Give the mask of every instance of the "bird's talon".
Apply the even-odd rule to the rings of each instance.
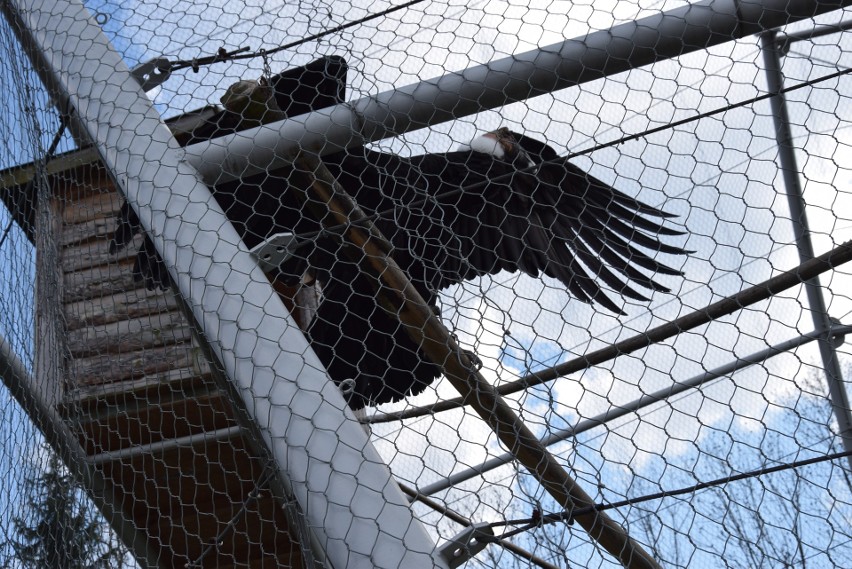
[[[463,350],[468,357],[471,363],[472,368],[476,371],[480,371],[483,367],[483,362],[474,352],[467,350]]]

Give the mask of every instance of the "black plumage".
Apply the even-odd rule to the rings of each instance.
[[[338,104],[344,101],[345,97],[348,67],[346,62],[341,56],[324,56],[301,67],[295,67],[262,80],[272,98],[269,104],[279,114],[288,117],[293,117]],[[249,116],[226,105],[202,123],[195,126],[187,132],[175,134],[178,141],[184,145],[232,134],[264,122],[262,116]]]
[[[649,300],[638,288],[667,291],[654,277],[681,273],[654,259],[656,252],[678,255],[686,253],[682,248],[662,242],[660,238],[683,234],[663,224],[672,215],[634,199],[576,167],[543,142],[502,129],[474,140],[470,147],[453,152],[404,157],[361,148],[324,157],[323,163],[368,216],[376,214],[375,223],[394,248],[393,257],[429,305],[436,306],[438,292],[451,285],[504,270],[558,279],[577,300],[597,303],[615,313],[622,313],[612,295],[643,301]],[[283,274],[296,279],[309,269],[322,287],[322,299],[306,333],[333,380],[347,387],[351,407],[388,402],[421,392],[440,375],[440,367],[426,358],[394,314],[388,314],[375,300],[374,287],[349,256],[343,253],[339,237],[320,231],[320,222],[303,211],[293,192],[288,191],[288,172],[213,187],[214,195],[250,248],[275,232],[287,231],[318,236],[299,249],[299,256],[282,267]],[[168,275],[147,239],[137,256],[135,272],[150,287],[167,285]],[[112,248],[124,246],[138,229],[138,222],[130,209],[125,206]]]

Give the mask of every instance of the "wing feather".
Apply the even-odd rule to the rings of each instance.
[[[579,301],[599,304],[615,314],[624,314],[611,295],[647,302],[647,296],[638,290],[669,291],[655,276],[682,274],[656,258],[656,254],[683,255],[685,250],[662,240],[684,234],[665,223],[674,215],[622,193],[558,156],[550,146],[530,138],[516,135],[537,168],[519,172],[514,162],[474,151],[404,157],[359,148],[324,158],[325,163],[344,188],[374,221],[395,249],[392,255],[430,305],[435,304],[437,291],[462,281],[503,271],[521,271],[533,277],[546,275],[559,281]],[[353,378],[356,390],[349,402],[354,407],[397,400],[420,392],[440,375],[440,368],[427,360],[396,318],[377,303],[373,286],[341,248],[339,238],[326,233],[298,260],[300,269],[309,265],[323,288],[323,299],[307,331],[316,351],[337,383]],[[304,213],[292,192],[287,192],[289,176],[277,177],[269,176],[214,188],[214,196],[250,246],[278,231],[317,232],[321,222]],[[167,286],[168,274],[147,237],[138,252],[134,274],[149,287]],[[140,226],[133,212],[125,204],[110,248],[112,252],[130,243]]]

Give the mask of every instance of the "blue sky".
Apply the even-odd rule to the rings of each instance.
[[[484,358],[489,381],[508,382],[531,369],[563,361],[666,322],[795,266],[798,262],[777,166],[773,123],[767,101],[592,153],[575,162],[625,192],[678,214],[686,248],[696,251],[685,259],[665,259],[682,267],[685,277],[664,277],[674,294],[653,294],[651,304],[627,303],[622,319],[574,300],[553,281],[502,275],[444,291],[444,319],[461,340]],[[810,423],[787,427],[803,404],[812,412],[822,393],[805,385],[820,363],[813,345],[777,358],[631,418],[597,429],[554,449],[601,498],[615,499],[693,482],[719,472],[719,467],[756,468],[769,458],[782,460],[817,430]],[[349,97],[355,99],[592,31],[678,5],[674,2],[530,2],[522,6],[497,0],[432,2],[270,57],[273,73],[325,54],[343,54],[351,66]],[[756,38],[746,39],[455,122],[419,131],[376,146],[404,153],[449,150],[479,131],[506,125],[547,141],[561,152],[576,151],[757,95],[765,86]],[[729,318],[570,378],[563,378],[515,402],[537,434],[577,423],[581,419],[811,329],[801,290],[794,290]],[[189,58],[212,54],[220,47],[271,48],[390,5],[382,2],[316,3],[250,2],[100,2],[85,2],[130,66],[154,57]],[[818,254],[852,236],[850,189],[850,79],[790,94],[793,131]],[[428,483],[503,451],[485,427],[468,413],[455,412],[374,429],[376,444],[398,477],[413,485]],[[0,286],[0,329],[28,361],[32,340],[32,251],[16,228],[0,251],[5,280]],[[229,83],[261,75],[261,61],[253,60],[178,72],[151,96],[165,117],[217,102]],[[22,95],[0,115],[4,166],[30,161],[54,133],[57,123],[46,99],[37,88],[31,98]],[[789,84],[851,64],[849,38],[833,36],[800,46],[785,60]],[[692,561],[710,564],[726,554],[688,529],[716,506],[709,497],[660,505],[657,520],[668,520],[669,510],[694,524],[662,531],[668,540],[690,537],[698,544]],[[485,477],[495,492],[520,511],[541,494],[523,495],[514,470],[504,468]],[[477,500],[478,480],[447,494],[447,500],[477,519],[498,518],[503,512]],[[840,269],[826,294],[831,314],[844,321],[852,310],[846,272]],[[6,401],[5,449],[33,434],[14,404]],[[35,120],[43,129],[38,144],[24,128],[28,100],[35,101]],[[807,477],[835,485],[837,475],[828,464]],[[441,383],[413,403],[456,395]],[[20,84],[24,76],[10,67],[2,76],[4,91]],[[455,527],[424,514],[438,534]],[[829,444],[810,441],[809,448],[823,453]],[[590,565],[607,563],[585,550]],[[851,502],[844,496],[839,503],[846,516]],[[2,462],[13,469],[17,457]]]

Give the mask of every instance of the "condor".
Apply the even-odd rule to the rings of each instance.
[[[426,302],[435,307],[440,290],[460,282],[503,271],[555,278],[576,298],[621,314],[618,297],[648,301],[641,290],[668,291],[655,278],[682,273],[656,260],[656,252],[680,256],[688,251],[663,241],[683,234],[665,224],[671,214],[632,198],[574,166],[545,143],[503,128],[479,137],[456,151],[407,157],[361,148],[323,157],[323,163],[392,244],[394,261],[403,269]],[[281,231],[314,236],[281,270],[286,277],[297,279],[308,270],[321,286],[322,298],[306,335],[334,381],[343,388],[353,409],[389,402],[420,393],[442,373],[410,338],[396,316],[388,313],[377,303],[373,286],[341,248],[340,238],[323,230],[319,221],[304,212],[289,187],[287,173],[213,187],[214,196],[250,247]],[[136,258],[135,275],[151,288],[168,286],[168,273],[147,239]],[[125,245],[140,226],[130,207],[124,207],[112,246],[114,250]]]

